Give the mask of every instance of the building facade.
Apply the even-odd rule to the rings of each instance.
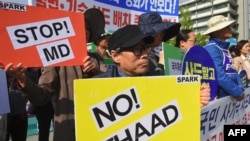
[[[249,39],[250,35],[250,16],[250,0],[189,0],[187,1],[179,4],[179,7],[183,6],[190,11],[191,15],[191,18],[194,24],[193,27],[195,32],[200,32],[200,33],[204,32],[207,28],[207,22],[212,16],[217,15],[223,15],[228,18],[236,20],[236,22],[233,26],[233,35],[237,40],[248,39]],[[180,18],[181,20],[181,15]]]

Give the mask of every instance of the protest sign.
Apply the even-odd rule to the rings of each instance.
[[[223,132],[224,125],[249,125],[250,123],[250,88],[245,89],[245,98],[241,101],[236,101],[233,97],[229,96],[227,96],[223,98],[212,101],[206,106],[202,108],[201,115],[201,130],[200,128],[201,134],[201,141],[224,141]]]
[[[70,12],[43,8],[3,2],[0,1],[1,6],[0,11],[0,18],[6,20],[2,20],[0,24],[1,36],[0,41],[2,45],[2,50],[4,50],[0,52],[0,59],[4,65],[11,62],[15,64],[19,63],[23,63],[23,65],[31,67],[46,66],[57,66],[82,65],[83,60],[87,53],[85,32],[84,17],[82,13]]]
[[[184,53],[181,49],[171,45],[167,43],[164,43],[162,44],[163,48],[164,58],[165,74],[168,75],[181,75],[182,73],[182,61],[184,54]]]
[[[200,75],[201,77],[201,84],[205,84],[210,86],[211,92],[211,100],[215,100],[214,99],[217,95],[218,86],[217,77],[214,64],[212,58],[204,48],[200,46],[194,46],[187,51],[184,56],[182,66],[182,74],[185,75]]]
[[[101,10],[104,15],[105,21],[105,29],[112,32],[123,26],[130,24],[138,24],[139,17],[142,13],[151,12],[158,12],[161,16],[163,21],[165,22],[169,21],[173,22],[177,22],[179,21],[178,17],[179,13],[178,14],[179,9],[178,5],[180,4],[178,0],[148,1],[132,1],[128,0],[120,1],[94,0],[96,1],[76,0],[72,1],[56,0],[36,0],[36,6],[41,7],[61,10],[74,12],[78,11],[83,12],[90,8],[97,8]],[[91,45],[87,48],[92,52],[96,50],[96,46]],[[177,73],[175,71],[169,73],[171,74],[181,74],[181,69],[179,69]],[[179,68],[182,67],[178,59],[178,64]],[[168,67],[167,69],[167,74],[169,74]],[[170,60],[171,62],[175,60]],[[174,69],[169,69],[171,71]]]
[[[117,140],[134,140],[142,141],[149,140],[153,141],[170,140],[181,140],[200,141],[200,107],[199,94],[200,83],[199,76],[172,76],[150,77],[113,78],[89,79],[75,80],[74,83],[75,96],[74,94],[75,108],[76,132],[76,140],[108,141]]]
[[[0,114],[9,113],[10,111],[9,98],[8,93],[7,80],[5,71],[2,69],[0,69]]]

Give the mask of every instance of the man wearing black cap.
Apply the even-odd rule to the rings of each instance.
[[[94,77],[122,77],[141,76],[146,75],[144,74],[148,71],[149,57],[149,53],[151,50],[151,43],[153,43],[154,39],[152,36],[146,35],[141,32],[138,26],[134,25],[128,25],[119,29],[112,34],[109,40],[108,45],[108,49],[113,60],[116,65],[113,66],[110,71],[107,72],[96,76]]]

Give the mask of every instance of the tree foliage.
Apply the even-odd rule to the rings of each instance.
[[[193,21],[191,19],[191,12],[186,8],[182,6],[181,8],[180,6],[180,14],[179,21],[181,24],[181,29],[188,29],[193,30]]]
[[[196,32],[196,37],[197,43],[198,45],[203,46],[207,43],[207,37],[203,35],[199,32],[197,34]]]
[[[181,6],[180,8],[180,12],[179,21],[181,25],[181,30],[185,29],[189,29],[194,31],[193,24],[194,26],[194,24],[191,18],[191,13],[188,9],[187,7]],[[197,44],[203,46],[206,44],[206,36],[205,36],[198,32],[196,32],[196,34]],[[167,42],[170,43],[168,44],[175,45],[175,38],[173,38]]]

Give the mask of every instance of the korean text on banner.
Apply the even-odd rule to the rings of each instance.
[[[115,31],[117,28],[122,27],[128,24],[137,24],[139,16],[143,13],[152,11],[154,12],[158,12],[162,17],[164,22],[165,21],[178,22],[178,15],[179,7],[178,9],[179,1],[180,0],[143,0],[139,1],[133,0],[135,1],[127,0],[119,0],[121,1],[115,0],[76,0],[72,1],[58,0],[36,0],[36,5],[39,7],[43,7],[62,10],[75,12],[76,11],[84,12],[87,9],[92,8],[94,7],[99,9],[103,12],[105,19],[106,29],[109,30]]]
[[[217,75],[215,70],[215,66],[213,61],[211,57],[207,51],[201,46],[193,46],[186,52],[183,58],[182,67],[182,74],[185,75],[200,75],[201,77],[201,84],[204,85],[209,85],[211,90],[210,95],[210,101],[214,100],[216,98],[218,91],[218,84]]]
[[[144,77],[122,78],[83,79],[74,81],[75,99],[76,139],[79,140],[107,141],[118,140],[135,140],[142,141],[149,140],[153,141],[166,140],[185,140],[200,141],[200,120],[199,91],[200,83],[199,76],[163,76],[161,77]],[[178,136],[181,131],[182,136]]]
[[[58,66],[81,65],[85,56],[87,55],[86,40],[84,19],[84,15],[81,13],[62,11],[53,9],[49,9],[38,7],[29,6],[18,4],[12,4],[15,6],[23,7],[21,11],[17,10],[10,9],[10,7],[0,8],[0,18],[5,20],[1,21],[0,26],[1,32],[1,36],[0,41],[2,46],[2,50],[4,50],[0,52],[0,59],[5,65],[11,62],[15,64],[19,63],[23,63],[23,65],[31,67],[32,66]],[[10,5],[13,3],[0,2],[0,4],[5,5]],[[12,20],[17,19],[19,20]]]
[[[201,116],[201,141],[211,141],[215,140],[224,141],[223,138],[223,131],[224,125],[249,125],[250,123],[250,88],[246,88],[248,89],[245,89],[245,98],[241,101],[236,101],[233,97],[229,96],[220,99],[216,99],[212,101],[208,105],[203,108],[202,107]]]

